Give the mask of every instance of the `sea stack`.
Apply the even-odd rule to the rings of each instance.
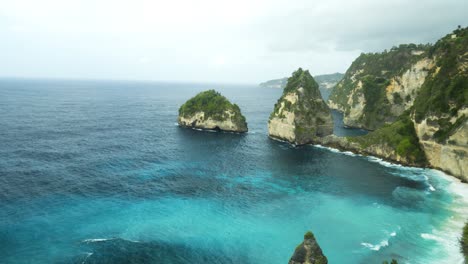
[[[327,264],[328,262],[327,258],[323,253],[314,236],[312,232],[308,231],[304,236],[304,240],[301,244],[297,246],[293,255],[288,263],[291,264]]]
[[[190,99],[179,108],[178,124],[183,127],[195,128],[205,130],[212,130],[234,132],[238,132],[240,133],[248,131],[247,125],[245,117],[241,113],[240,109],[236,104],[232,104],[228,99],[215,90],[208,90],[200,93]]]
[[[333,133],[333,121],[330,109],[322,98],[319,90],[319,86],[311,75],[308,70],[303,71],[300,67],[289,79],[281,97],[275,105],[274,109],[269,118],[268,128],[270,137],[287,141],[295,145],[302,145],[314,142],[315,138],[329,135]]]

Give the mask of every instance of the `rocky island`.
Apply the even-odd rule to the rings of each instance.
[[[180,126],[205,130],[212,130],[243,133],[248,131],[246,120],[241,111],[238,105],[232,103],[218,92],[214,90],[208,90],[200,93],[183,104],[179,109],[178,123]]]
[[[300,67],[289,79],[282,95],[274,107],[274,109],[270,116],[268,124],[268,130],[269,136],[273,138],[287,141],[295,145],[301,145],[314,142],[315,138],[332,134],[333,130],[333,122],[330,110],[321,96],[317,83],[307,70],[303,71]]]
[[[296,247],[293,255],[288,263],[291,264],[327,264],[328,262],[327,257],[323,254],[322,250],[318,244],[312,232],[308,231],[304,236],[304,241]]]

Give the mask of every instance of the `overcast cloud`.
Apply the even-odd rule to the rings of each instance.
[[[468,0],[412,1],[395,0],[383,1],[371,0],[263,1],[246,0],[228,1],[204,0],[192,1],[172,0],[161,1],[139,0],[126,1],[110,0],[83,0],[79,1],[53,0],[38,1],[16,0],[6,1],[0,0],[0,76],[11,77],[122,79],[257,83],[265,80],[289,75],[297,67],[307,68],[314,74],[344,72],[353,60],[362,52],[380,51],[402,43],[424,43],[433,42],[458,26],[468,27]]]

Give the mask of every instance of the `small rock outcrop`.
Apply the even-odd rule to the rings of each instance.
[[[286,87],[284,89],[283,94],[275,105],[274,109],[269,118],[268,128],[270,137],[287,141],[293,144],[298,145],[313,143],[315,138],[333,134],[333,122],[330,110],[322,98],[319,90],[319,86],[307,70],[305,71],[300,68],[288,79]]]
[[[247,132],[248,129],[245,117],[241,113],[240,109],[236,104],[232,104],[227,98],[214,90],[209,90],[200,93],[190,99],[179,108],[178,124],[183,127],[195,128],[205,130],[213,130],[233,132]]]
[[[308,231],[304,236],[304,240],[301,244],[297,246],[293,255],[288,263],[291,264],[327,264],[328,262],[327,258],[323,253],[314,236],[312,232]]]

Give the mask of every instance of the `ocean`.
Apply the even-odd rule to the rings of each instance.
[[[113,81],[0,79],[0,263],[287,263],[306,231],[312,230],[330,263],[377,263],[395,258],[401,263],[464,263],[458,245],[462,226],[468,217],[468,186],[437,170],[406,167],[389,163],[373,157],[366,157],[319,146],[295,147],[267,138],[267,121],[274,104],[281,95],[281,90],[242,85]],[[208,89],[216,89],[240,107],[248,122],[249,132],[245,134],[194,131],[177,126],[178,107],[197,93]],[[339,135],[360,135],[366,131],[343,128],[340,114],[335,112],[335,133]]]

